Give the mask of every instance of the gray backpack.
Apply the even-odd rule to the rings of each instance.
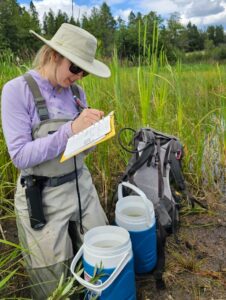
[[[157,237],[157,264],[153,273],[155,278],[157,289],[165,289],[165,284],[163,279],[163,275],[165,268],[165,245],[167,234],[174,233],[177,241],[176,229],[178,228],[179,218],[179,209],[182,196],[194,207],[195,202],[205,209],[207,208],[196,199],[190,195],[186,188],[184,177],[182,171],[182,167],[183,147],[179,140],[174,136],[163,133],[151,128],[142,128],[136,131],[131,128],[122,128],[118,134],[118,139],[121,146],[126,151],[131,153],[131,157],[124,173],[119,181],[127,181],[135,185],[145,193],[147,197],[153,204],[155,209]],[[128,146],[125,147],[122,141],[122,134],[127,131],[132,131],[133,136]],[[128,194],[132,191],[123,190],[124,194]],[[116,195],[115,195],[113,203],[118,200]]]
[[[130,128],[124,128],[119,131],[119,142],[123,149],[133,154],[132,155],[129,161],[125,172],[122,177],[122,181],[128,181],[134,184],[144,192],[148,199],[152,201],[159,222],[167,232],[174,232],[179,220],[179,216],[178,212],[180,200],[175,191],[179,191],[182,193],[186,191],[184,177],[182,172],[181,163],[183,152],[183,147],[176,137],[162,133],[151,128],[142,128],[137,131]],[[123,145],[121,137],[122,133],[126,130],[133,130],[133,137],[131,142],[133,146],[133,150],[128,149]]]

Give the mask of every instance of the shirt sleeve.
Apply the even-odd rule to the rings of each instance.
[[[50,160],[56,157],[64,151],[69,136],[71,136],[71,121],[68,122],[61,126],[55,133],[32,141],[32,114],[34,115],[35,106],[34,105],[32,96],[30,91],[26,84],[21,81],[23,80],[14,79],[6,84],[3,88],[1,102],[2,124],[4,134],[9,153],[12,160],[16,167],[20,169],[25,169],[39,164],[45,161]]]

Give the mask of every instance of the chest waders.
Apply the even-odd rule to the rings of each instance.
[[[33,167],[21,171],[21,176],[18,181],[15,197],[15,206],[17,218],[17,224],[20,242],[25,250],[23,254],[32,285],[31,289],[32,295],[32,299],[47,299],[52,293],[57,285],[63,272],[66,278],[70,273],[69,268],[70,262],[73,256],[83,241],[83,229],[86,231],[96,226],[108,224],[106,216],[101,206],[89,172],[83,160],[86,154],[82,153],[62,163],[59,162],[62,154],[52,160],[47,161]],[[49,119],[48,111],[44,100],[34,79],[29,74],[25,74],[24,77],[33,95],[36,108],[41,122],[32,129],[32,136],[33,140],[44,137],[55,132],[64,124],[70,120],[68,118],[62,119]],[[74,86],[72,90],[74,97],[79,97],[79,92],[78,87]],[[43,149],[37,149],[38,152]]]
[[[80,230],[81,234],[84,234],[82,223],[81,203],[78,180],[78,171],[81,171],[83,163],[83,154],[81,154],[76,157],[71,158],[61,165],[60,160],[60,155],[54,159],[40,164],[32,168],[22,170],[21,184],[26,186],[25,191],[28,205],[31,227],[36,230],[42,229],[46,223],[42,205],[42,191],[44,187],[55,187],[76,179],[76,186],[78,198],[80,223]],[[36,108],[39,118],[41,122],[32,129],[32,138],[35,139],[44,137],[57,131],[58,128],[71,119],[50,119],[45,100],[42,96],[36,82],[30,74],[26,73],[24,77],[33,95]],[[77,85],[73,85],[71,88],[74,98],[80,98],[80,94]],[[77,167],[77,159],[79,163]],[[80,109],[79,105],[77,109]]]

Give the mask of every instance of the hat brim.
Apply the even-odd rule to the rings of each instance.
[[[32,30],[28,31],[34,35],[43,42],[50,47],[62,55],[73,63],[81,68],[85,71],[94,75],[101,77],[106,78],[110,77],[111,73],[110,69],[103,63],[95,59],[91,62],[88,62],[69,52],[63,47],[60,45],[50,40],[48,40],[44,38]]]

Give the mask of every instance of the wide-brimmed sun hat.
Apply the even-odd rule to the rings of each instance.
[[[111,74],[110,69],[103,63],[95,59],[95,55],[97,46],[97,41],[95,37],[91,34],[85,30],[81,28],[67,23],[63,23],[55,34],[51,40],[47,40],[32,30],[29,31],[47,45],[62,55],[76,65],[89,73],[93,74],[97,76],[108,78]]]

